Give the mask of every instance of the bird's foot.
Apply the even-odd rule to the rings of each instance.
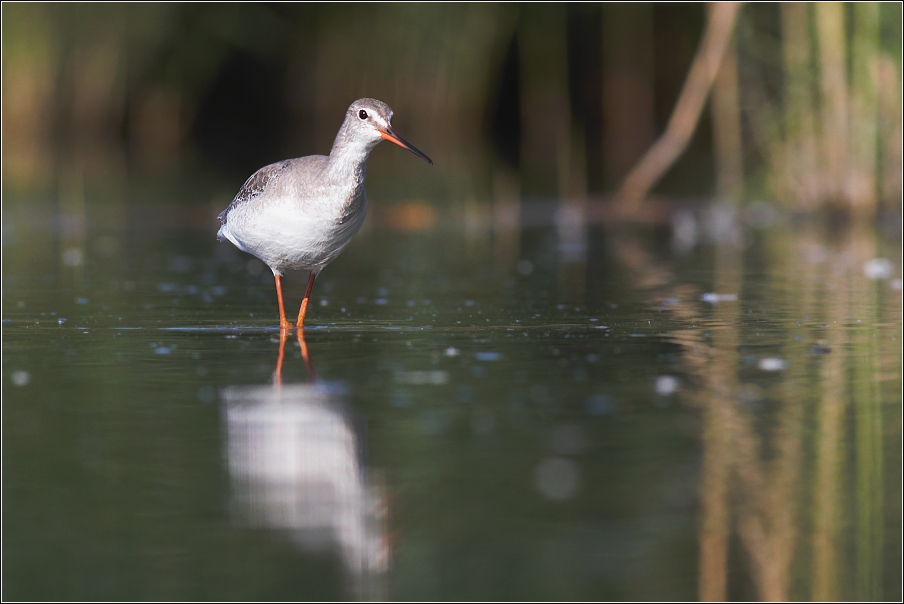
[[[280,330],[283,331],[287,331],[292,330],[293,326],[288,320],[282,319],[280,322]]]

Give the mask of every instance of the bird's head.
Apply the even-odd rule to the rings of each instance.
[[[389,106],[378,100],[370,98],[356,100],[349,108],[346,117],[346,125],[353,137],[363,139],[375,144],[383,140],[387,140],[408,150],[429,163],[433,163],[431,159],[395,132],[391,125],[393,111]]]

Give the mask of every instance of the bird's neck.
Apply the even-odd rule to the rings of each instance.
[[[346,179],[350,176],[354,176],[356,183],[363,184],[366,172],[366,162],[370,153],[379,141],[371,142],[353,138],[347,130],[344,123],[335,140],[329,156],[330,171],[339,178]]]

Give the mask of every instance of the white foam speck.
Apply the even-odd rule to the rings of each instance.
[[[766,357],[758,360],[757,366],[760,370],[773,372],[776,371],[781,371],[785,369],[787,365],[786,361],[784,359],[773,357]]]
[[[13,384],[17,386],[23,386],[27,385],[30,381],[31,376],[29,372],[24,370],[17,370],[13,372],[12,377]]]
[[[664,396],[668,396],[674,394],[679,388],[679,380],[673,376],[667,375],[661,375],[656,378],[655,387],[657,394]]]

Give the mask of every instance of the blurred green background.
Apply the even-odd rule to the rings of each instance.
[[[430,196],[433,202],[470,198],[482,200],[508,192],[527,197],[607,197],[666,126],[700,41],[708,13],[706,4],[48,4],[34,3],[3,6],[3,185],[6,191],[53,191],[73,168],[88,180],[109,184],[119,178],[145,178],[151,187],[190,176],[228,179],[220,196],[226,198],[257,168],[282,158],[327,152],[349,102],[368,95],[393,107],[397,129],[436,160],[436,171],[410,170],[410,157],[384,151],[375,155],[382,169],[371,171],[373,186],[394,178],[393,196]],[[828,205],[898,212],[901,201],[901,9],[899,3],[793,5],[752,4],[742,7],[708,105],[686,150],[653,191],[666,197],[770,199],[799,210],[814,210]],[[169,197],[181,202],[210,201],[182,183]]]

